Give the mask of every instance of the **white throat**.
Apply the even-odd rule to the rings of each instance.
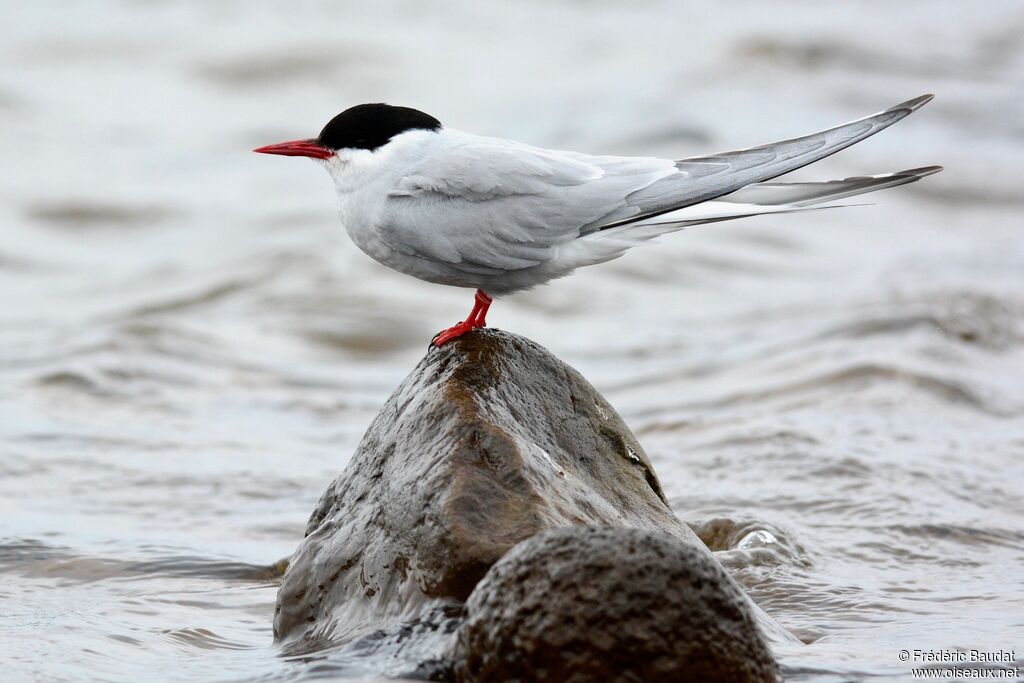
[[[323,164],[333,179],[336,190],[339,194],[351,193],[379,179],[389,176],[401,177],[409,167],[424,157],[427,150],[439,136],[437,131],[425,130],[412,130],[395,136],[389,142],[374,150],[345,148],[337,150],[334,156],[324,161]]]

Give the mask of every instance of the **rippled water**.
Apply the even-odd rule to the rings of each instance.
[[[332,114],[354,102],[384,100],[421,107],[454,127],[582,151],[680,156],[754,144],[823,128],[931,90],[938,99],[909,120],[795,177],[840,177],[942,163],[947,171],[913,186],[871,196],[871,206],[697,228],[547,287],[497,302],[489,321],[535,339],[581,370],[616,405],[649,452],[671,501],[768,611],[809,645],[778,650],[789,679],[812,681],[908,676],[899,649],[1024,649],[1024,193],[1024,10],[1019,3],[733,3],[715,8],[654,0],[639,3],[527,2],[503,6],[463,2],[308,5],[242,2],[5,3],[0,44],[0,216],[0,664],[9,680],[247,680],[364,673],[373,665],[282,656],[270,643],[276,562],[290,554],[320,493],[343,466],[375,411],[420,356],[433,332],[466,314],[471,293],[417,282],[384,270],[356,251],[336,223],[328,178],[310,163],[251,155],[255,145],[313,134]]]

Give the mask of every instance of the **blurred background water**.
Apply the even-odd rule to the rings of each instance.
[[[909,187],[869,196],[873,206],[747,220],[693,229],[551,285],[496,302],[488,321],[533,338],[582,371],[617,407],[645,445],[672,502],[769,613],[809,645],[778,650],[789,680],[820,681],[909,676],[899,649],[1024,649],[1024,192],[1024,5],[1013,1],[880,3],[600,1],[306,3],[219,1],[190,3],[97,0],[89,3],[3,3],[0,50],[0,665],[4,680],[289,680],[326,673],[311,660],[281,657],[270,641],[276,581],[267,566],[290,554],[321,491],[344,465],[377,408],[421,355],[433,333],[466,315],[472,293],[413,281],[377,265],[352,246],[336,220],[331,182],[313,163],[252,155],[254,145],[313,135],[339,110],[367,100],[415,106],[453,127],[567,150],[677,157],[759,144],[824,128],[932,91],[936,101],[878,136],[790,177],[825,179],[944,163],[946,172]]]

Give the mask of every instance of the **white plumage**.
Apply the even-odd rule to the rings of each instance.
[[[369,256],[398,271],[431,282],[478,289],[493,296],[531,288],[579,268],[613,259],[646,240],[687,226],[761,214],[800,211],[827,202],[918,180],[941,169],[935,166],[889,174],[815,183],[764,182],[837,152],[893,124],[932,99],[927,94],[865,118],[810,135],[743,150],[679,160],[653,158],[600,156],[544,149],[506,140],[483,137],[442,127],[435,119],[414,110],[374,105],[424,119],[401,120],[401,128],[373,143],[368,134],[339,132],[349,117],[349,128],[366,127],[367,110],[357,119],[343,111],[317,139],[261,148],[265,152],[320,158],[334,179],[341,221],[354,242]],[[477,306],[458,334],[484,323]],[[331,145],[324,140],[344,140]]]

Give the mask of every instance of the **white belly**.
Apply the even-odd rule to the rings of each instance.
[[[399,272],[429,282],[453,286],[477,288],[485,286],[487,278],[469,278],[463,273],[442,262],[409,255],[394,249],[382,239],[373,218],[375,213],[371,207],[360,202],[358,195],[340,195],[338,202],[339,216],[346,232],[359,249],[379,263]]]

